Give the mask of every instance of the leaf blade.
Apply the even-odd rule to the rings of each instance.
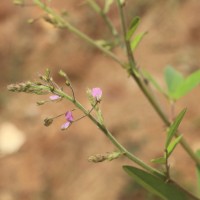
[[[178,115],[172,124],[169,128],[169,130],[167,134],[167,140],[166,138],[165,148],[167,149],[173,137],[177,131],[178,128],[187,110],[186,108],[182,110]]]
[[[180,142],[182,138],[182,135],[181,135],[178,137],[168,145],[167,149],[168,157],[171,155],[175,148]]]
[[[165,200],[174,199],[175,196],[176,198],[176,200],[187,200],[187,198],[186,194],[181,191],[172,183],[168,183],[163,180],[148,173],[140,169],[130,166],[123,166],[123,168],[128,175],[132,177],[135,181],[144,187],[144,188]]]
[[[152,163],[161,164],[165,164],[166,162],[166,158],[164,157],[160,157],[158,158],[152,159],[151,161]]]
[[[147,33],[148,32],[144,32],[142,33],[141,33],[135,36],[135,37],[131,42],[131,47],[132,51],[136,51],[135,50],[142,40],[143,38]]]
[[[136,30],[140,22],[140,18],[137,16],[135,17],[134,17],[130,25],[126,35],[126,40],[129,41]]]
[[[183,83],[178,86],[174,95],[175,98],[178,99],[183,96],[190,92],[195,87],[200,84],[200,70],[197,70],[197,71],[193,73],[185,79]]]
[[[164,72],[165,81],[167,85],[168,90],[168,94],[170,98],[174,99],[174,94],[175,94],[178,87],[183,83],[184,79],[184,78],[181,73],[180,73],[171,66],[167,66]]]

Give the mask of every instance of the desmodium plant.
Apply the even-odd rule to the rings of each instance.
[[[39,75],[39,81],[31,81],[15,84],[8,85],[8,90],[14,92],[22,92],[40,95],[49,94],[49,100],[38,101],[36,105],[42,105],[48,102],[57,102],[65,100],[72,102],[75,107],[84,113],[76,120],[73,115],[73,110],[66,110],[66,112],[54,117],[44,119],[44,126],[50,126],[57,117],[65,117],[65,123],[60,126],[61,130],[65,131],[84,117],[88,117],[102,132],[113,144],[117,150],[109,153],[90,156],[88,160],[96,163],[116,159],[123,156],[137,164],[140,168],[129,166],[123,166],[124,171],[147,190],[165,200],[175,200],[200,199],[195,195],[174,181],[170,174],[170,167],[169,158],[178,144],[180,144],[196,165],[198,184],[197,188],[200,189],[200,157],[199,151],[195,153],[179,131],[178,128],[186,112],[185,107],[176,117],[173,112],[176,101],[189,92],[200,83],[200,70],[194,72],[186,78],[179,72],[175,70],[172,66],[168,66],[165,70],[164,77],[167,87],[166,92],[147,71],[138,67],[134,55],[135,50],[147,32],[136,34],[135,33],[140,22],[140,18],[136,16],[127,27],[124,13],[124,9],[126,5],[126,0],[105,0],[103,8],[94,0],[86,0],[85,2],[98,14],[102,17],[112,36],[111,41],[101,40],[96,41],[82,32],[63,17],[63,15],[57,12],[47,4],[51,1],[45,3],[40,0],[33,0],[31,4],[37,6],[44,11],[44,15],[43,19],[57,28],[62,29],[66,29],[73,33],[86,42],[97,48],[120,65],[137,84],[140,89],[148,100],[163,122],[167,127],[165,144],[163,148],[163,156],[150,161],[164,166],[164,170],[161,171],[144,162],[128,150],[116,139],[105,125],[103,115],[100,108],[103,93],[101,89],[96,87],[87,90],[87,94],[91,107],[88,111],[76,98],[71,81],[65,72],[60,69],[59,74],[63,79],[66,87],[70,89],[71,95],[55,82],[48,68],[43,75]],[[149,88],[150,84],[154,86],[157,91],[164,95],[168,101],[172,109],[172,115],[169,119],[157,101],[153,92]],[[121,22],[122,36],[116,29],[108,15],[110,8],[114,3],[118,6],[119,16]],[[122,60],[112,51],[117,46],[124,46],[126,50],[127,60]],[[16,5],[26,6],[26,2],[22,0],[13,0]],[[28,22],[34,22],[34,19]]]

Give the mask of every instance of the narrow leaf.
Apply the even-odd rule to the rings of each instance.
[[[200,166],[197,165],[196,167],[197,181],[197,186],[198,188],[197,189],[199,198],[200,196]],[[200,149],[198,150],[197,150],[196,154],[199,158],[200,160]]]
[[[158,158],[152,159],[151,161],[152,163],[161,164],[165,164],[166,162],[166,158],[164,157],[160,157]]]
[[[175,99],[178,99],[183,96],[190,92],[193,88],[200,84],[200,70],[197,71],[193,73],[184,80],[184,82],[177,87],[176,90],[175,94],[173,95]]]
[[[126,35],[126,39],[129,41],[136,30],[139,24],[140,20],[140,18],[139,17],[135,17],[132,21],[128,30],[127,34]]]
[[[165,144],[165,148],[167,149],[173,137],[177,131],[178,128],[186,112],[186,109],[183,109],[176,118],[172,124],[169,128],[167,135],[166,143]]]
[[[184,79],[184,78],[177,70],[176,71],[173,67],[169,66],[165,69],[164,73],[166,84],[167,84],[169,97],[171,97],[172,98],[174,93],[179,86],[183,83]]]
[[[140,169],[130,166],[123,166],[123,168],[135,181],[146,189],[150,192],[156,195],[165,200],[174,200],[172,199],[181,200],[187,200],[187,195],[178,188],[172,183],[167,183],[166,181],[152,175]]]
[[[169,157],[171,155],[175,148],[180,142],[182,138],[182,135],[181,135],[178,137],[169,144],[167,148],[168,156]]]
[[[146,32],[142,32],[144,33],[141,33],[135,36],[135,37],[131,42],[131,47],[132,51],[134,51],[140,43],[145,35],[148,33]]]

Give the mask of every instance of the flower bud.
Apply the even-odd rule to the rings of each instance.
[[[88,158],[88,161],[90,162],[99,163],[97,162],[102,162],[106,160],[106,156],[101,154],[95,154],[97,155],[93,155]]]
[[[53,119],[51,118],[48,118],[44,119],[44,124],[45,126],[49,126],[53,123]]]
[[[36,102],[38,106],[45,104],[47,101],[39,101],[37,102]]]
[[[61,70],[59,71],[59,75],[65,78],[67,78],[67,76],[65,72]]]

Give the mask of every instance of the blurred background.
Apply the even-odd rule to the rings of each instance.
[[[76,97],[86,107],[90,109],[86,94],[86,88],[101,87],[103,91],[102,111],[107,125],[110,130],[119,141],[143,160],[149,163],[151,159],[162,155],[166,128],[137,87],[133,80],[116,63],[88,44],[66,30],[58,30],[41,19],[44,14],[40,9],[34,6],[17,7],[7,0],[0,0],[0,77],[0,106],[0,200],[100,200],[104,199],[115,200],[144,200],[156,200],[157,198],[149,194],[127,176],[120,166],[127,164],[131,164],[127,159],[123,158],[109,162],[94,164],[87,161],[88,157],[95,154],[109,152],[115,150],[113,146],[89,119],[84,119],[74,124],[66,131],[61,131],[60,126],[66,121],[62,117],[58,119],[48,128],[43,126],[44,118],[58,115],[70,109],[74,108],[72,104],[65,102],[37,106],[36,101],[48,99],[48,96],[41,96],[11,93],[6,88],[8,84],[37,79],[39,73],[43,73],[47,67],[51,69],[54,78],[61,86],[63,83],[57,72],[61,69],[65,70],[72,81]],[[139,66],[149,71],[161,85],[164,89],[163,71],[166,65],[171,64],[185,75],[199,69],[200,53],[200,2],[196,0],[137,0],[128,2],[125,11],[128,22],[136,15],[141,16],[141,23],[137,32],[149,31],[136,51],[135,57]],[[70,22],[95,39],[110,38],[109,33],[102,19],[98,16],[81,0],[53,0],[48,4],[60,11],[67,11]],[[200,147],[199,135],[200,127],[200,110],[199,103],[200,93],[198,87],[176,104],[176,114],[186,106],[188,110],[180,129],[194,150]],[[195,175],[194,164],[181,147],[177,147],[170,161],[173,178],[192,191],[195,192]],[[120,32],[120,23],[116,6],[112,7],[110,17]],[[163,97],[157,95],[167,115],[170,111],[170,107]],[[124,49],[117,49],[116,54],[123,58]],[[26,23],[31,18],[39,20],[32,24]],[[76,119],[81,115],[78,110],[74,112]]]

